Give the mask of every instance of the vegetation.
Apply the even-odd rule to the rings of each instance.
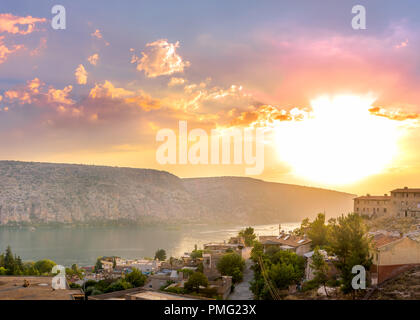
[[[159,259],[157,260],[162,261],[166,260],[166,251],[163,249],[158,249],[155,254],[155,259]]]
[[[369,252],[370,240],[367,235],[367,229],[361,216],[355,213],[353,213],[346,216],[342,216],[337,219],[332,219],[330,222],[330,230],[327,250],[336,256],[337,260],[335,263],[336,268],[339,270],[341,279],[340,282],[342,292],[346,294],[352,294],[354,299],[356,293],[351,284],[354,274],[351,272],[354,265],[361,265],[368,271],[372,263]]]
[[[240,231],[238,235],[243,238],[246,246],[249,247],[253,246],[256,239],[256,236],[252,227],[248,227]]]
[[[219,261],[217,264],[217,268],[220,273],[227,276],[232,276],[232,283],[236,283],[241,281],[243,277],[243,272],[245,265],[245,261],[241,256],[236,253],[226,253]]]
[[[191,292],[194,291],[198,293],[200,289],[200,286],[207,287],[208,285],[208,280],[206,276],[203,273],[199,272],[194,272],[189,278],[187,282],[184,285],[184,287],[187,292]]]
[[[316,287],[323,286],[325,291],[326,296],[328,297],[328,292],[326,288],[328,280],[329,280],[329,267],[323,256],[319,250],[319,247],[317,246],[314,251],[314,253],[312,257],[312,262],[311,267],[314,271],[314,279],[312,280],[316,285]]]
[[[287,289],[292,284],[296,284],[300,282],[304,275],[304,270],[305,262],[303,257],[297,255],[296,253],[273,248],[264,253],[262,245],[260,243],[256,243],[251,254],[251,258],[255,263],[253,267],[254,273],[254,279],[251,283],[251,287],[250,288],[256,299],[277,299],[280,295],[280,290]]]
[[[125,280],[130,283],[133,287],[140,287],[144,285],[147,279],[147,275],[146,277],[142,272],[135,268],[133,268],[132,272],[125,276]]]
[[[8,246],[5,252],[0,255],[0,275],[31,275],[35,276],[40,275],[47,275],[51,274],[51,269],[56,263],[50,260],[40,260],[36,262],[23,262],[20,256],[14,255],[10,246]]]
[[[355,275],[351,272],[354,265],[361,265],[368,271],[372,263],[369,251],[370,243],[365,222],[361,216],[355,213],[351,213],[346,216],[342,216],[336,219],[331,219],[325,224],[325,214],[319,214],[313,222],[308,219],[303,220],[300,227],[293,233],[301,236],[306,235],[312,240],[312,244],[315,249],[311,266],[314,271],[314,279],[304,283],[303,290],[309,290],[323,286],[327,295],[327,286],[339,286],[343,294],[350,294],[355,298],[358,293],[352,286],[352,280]],[[281,299],[281,290],[286,290],[290,284],[298,284],[302,282],[304,274],[305,260],[294,253],[274,248],[268,248],[265,253],[262,245],[256,242],[251,254],[251,258],[254,262],[254,278],[250,285],[256,299]],[[333,262],[338,272],[338,279],[329,278],[329,266],[320,251],[322,247],[330,255],[335,257]]]

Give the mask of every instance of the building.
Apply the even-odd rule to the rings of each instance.
[[[354,198],[354,212],[371,217],[374,216],[382,216],[384,215],[402,217],[420,217],[420,188],[411,188],[405,187],[390,191],[391,195],[376,196],[368,195]]]
[[[150,260],[144,259],[142,260],[136,260],[130,263],[129,267],[138,269],[139,270],[144,274],[150,274],[158,271],[160,267],[160,262],[157,260]]]
[[[420,265],[420,232],[415,232],[402,236],[385,232],[378,232],[374,234],[373,241],[373,247],[371,251],[373,265],[371,269],[372,277],[376,279],[374,282],[380,283],[406,270],[415,266]]]
[[[171,270],[170,272],[162,273],[164,272],[157,273],[150,276],[149,276],[147,284],[146,283],[145,287],[155,290],[158,290],[163,286],[168,284],[168,282],[178,283],[182,281],[183,279],[183,273],[176,270]]]
[[[416,189],[405,187],[401,189],[396,189],[391,191],[391,209],[392,215],[395,215],[399,217],[420,217],[420,189],[414,188]]]
[[[217,264],[222,257],[226,254],[230,252],[236,253],[242,257],[242,252],[244,248],[243,244],[232,243],[228,243],[222,242],[224,243],[213,243],[203,244],[203,250],[204,252],[202,256],[203,266],[203,272],[209,280],[214,280],[221,276],[220,272],[217,269]]]
[[[35,276],[0,276],[0,300],[84,300],[84,293],[79,289],[70,289],[66,283],[66,289],[58,289],[54,290],[52,287],[52,281],[53,277]]]
[[[375,216],[379,216],[386,215],[390,213],[390,209],[391,197],[386,194],[382,196],[371,196],[369,193],[365,196],[361,196],[353,199],[354,201],[354,212],[362,215],[366,215],[370,217]]]
[[[259,241],[263,246],[265,252],[268,248],[273,247],[278,248],[282,250],[287,250],[292,251],[301,256],[310,251],[311,247],[311,243],[312,241],[304,236],[303,237],[285,233],[281,232],[279,236],[260,236]]]

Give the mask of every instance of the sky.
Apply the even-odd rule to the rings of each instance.
[[[2,3],[0,10],[0,159],[152,168],[167,171],[182,177],[221,176],[249,176],[270,181],[313,186],[361,194],[384,194],[397,187],[419,187],[420,169],[419,127],[420,65],[420,26],[418,1],[343,0],[223,1],[214,0],[188,1],[60,1],[66,12],[66,29],[56,30],[51,26],[53,1],[17,1]],[[158,132],[167,128],[179,133],[179,121],[187,121],[188,130],[201,129],[210,136],[211,129],[224,134],[230,129],[264,129],[264,170],[255,175],[246,174],[247,163],[211,164],[161,164],[156,155],[163,141],[157,141]],[[366,29],[352,29],[352,7],[361,4],[366,8]]]

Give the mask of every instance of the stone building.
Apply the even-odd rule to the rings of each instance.
[[[396,189],[391,191],[391,209],[392,215],[395,215],[399,217],[420,217],[420,189],[416,188],[410,188],[404,187],[406,188]]]
[[[386,194],[382,196],[373,196],[369,194],[354,198],[354,212],[372,217],[373,216],[386,216],[409,217],[420,217],[420,188],[411,188],[405,187],[393,190],[392,189],[390,197]]]
[[[354,199],[354,212],[362,215],[366,215],[370,217],[375,216],[381,216],[390,214],[390,207],[391,197],[386,194],[382,196],[371,196],[369,193],[365,196],[361,196]]]

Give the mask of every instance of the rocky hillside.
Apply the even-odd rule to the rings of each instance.
[[[212,213],[217,219],[232,221],[246,221],[253,224],[267,224],[281,222],[295,222],[300,221],[306,217],[313,218],[317,213],[325,212],[328,218],[352,211],[354,195],[335,191],[287,184],[267,182],[255,179],[242,177],[215,177],[213,178],[200,178],[184,179],[184,185],[186,189],[207,211]]]
[[[317,213],[325,210],[327,214],[334,215],[350,211],[352,195],[328,190],[265,182],[253,179],[228,177],[214,178],[181,179],[167,172],[154,170],[97,166],[0,161],[0,225],[12,224],[95,223],[125,223],[129,222],[144,223],[196,223],[200,222],[227,223],[275,223],[285,221],[298,221],[307,216],[313,217]]]

